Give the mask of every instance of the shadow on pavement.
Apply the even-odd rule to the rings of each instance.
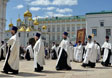
[[[66,73],[64,72],[56,71],[52,71],[44,70],[46,71],[39,72],[42,73],[52,74],[61,73]]]
[[[20,72],[17,76],[29,77],[42,76],[47,76],[45,75],[36,74],[32,73]]]
[[[0,77],[14,77],[9,75],[8,74],[4,75],[2,75],[0,74]]]
[[[73,69],[70,71],[82,72],[92,71],[94,70],[87,70],[77,69]]]
[[[112,69],[111,67],[96,67],[96,69]]]

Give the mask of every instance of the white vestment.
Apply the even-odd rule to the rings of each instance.
[[[96,59],[97,61],[100,60],[101,56],[100,47],[99,45],[95,43],[95,52],[97,52],[97,56]]]
[[[51,49],[52,50],[51,55],[51,59],[56,59],[57,57],[57,50],[56,45],[53,45]]]
[[[15,70],[19,70],[19,48],[20,50],[19,40],[18,33],[17,33],[9,39],[7,43],[9,48],[11,45],[10,52],[9,51],[8,49],[8,53],[7,53],[4,65],[4,67],[6,63],[8,60],[8,63],[11,68],[11,69]],[[8,55],[10,54],[10,56]],[[8,57],[9,56],[9,59]]]
[[[26,49],[26,51],[29,50],[30,56],[30,58],[34,58],[34,56],[33,49],[31,45],[28,45]]]
[[[82,61],[83,49],[82,45],[78,45],[77,48],[76,57],[76,61],[81,62]]]
[[[70,51],[70,60],[73,61],[74,57],[74,47],[72,46],[71,45],[69,49]]]
[[[51,49],[56,51],[56,45],[53,45]]]
[[[83,63],[89,64],[88,63],[90,62],[88,61],[95,63],[96,61],[96,53],[94,47],[94,42],[89,42],[91,43],[87,43],[86,48],[85,46],[86,52],[85,57]]]
[[[61,59],[61,55],[63,51],[63,49],[66,51],[67,55],[67,64],[70,68],[71,67],[70,60],[70,49],[69,51],[70,47],[69,49],[70,46],[68,37],[65,41],[64,38],[61,42],[59,46],[60,49],[59,54],[56,65],[57,66],[59,62],[60,59],[61,61],[60,57]]]
[[[111,43],[105,42],[104,43],[102,46],[102,48],[104,48],[103,61],[104,62],[107,60],[109,52],[109,48],[111,50]],[[110,57],[110,62],[112,65],[112,54]],[[111,53],[112,53],[112,52],[111,52]]]
[[[34,49],[34,68],[37,68],[37,63],[41,66],[45,65],[45,55],[44,44],[41,38],[40,37],[38,41],[36,41],[35,45],[33,49]]]
[[[76,61],[76,57],[77,51],[77,47],[74,47],[74,61]]]
[[[0,57],[1,55],[1,49],[3,49],[3,56],[6,57],[6,44],[5,44],[1,46],[0,49]]]

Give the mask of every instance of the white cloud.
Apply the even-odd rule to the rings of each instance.
[[[46,7],[48,8],[43,8],[43,10],[50,10],[48,11],[53,10],[57,8],[54,7]]]
[[[67,14],[62,14],[58,13],[60,14],[54,14],[54,17],[58,17],[69,16],[73,16],[70,14],[65,15]]]
[[[24,7],[22,4],[21,4],[18,5],[14,8],[21,9]]]
[[[50,5],[52,3],[48,0],[36,0],[34,1],[33,1],[29,4],[32,5]]]
[[[48,16],[36,16],[38,17],[33,17],[33,20],[41,18],[48,18]]]
[[[41,5],[60,5],[61,6],[66,5],[70,6],[79,4],[78,3],[78,0],[52,0],[54,1],[48,0],[32,0],[34,1],[28,0],[26,1],[31,1],[31,2],[31,3],[28,4],[32,5],[36,5],[34,6]]]
[[[38,11],[42,8],[38,7],[31,7],[30,10],[33,11]]]
[[[54,16],[54,13],[52,12],[48,12],[45,14],[51,17]]]
[[[78,0],[54,0],[52,4],[55,5],[69,5],[69,6],[73,5],[77,5],[78,4]]]
[[[47,16],[52,17],[56,17],[69,16],[73,16],[70,14],[66,14],[68,15],[60,13],[47,12],[46,15]]]
[[[72,12],[72,9],[68,8],[61,9],[57,8],[56,11],[57,12],[61,13]]]

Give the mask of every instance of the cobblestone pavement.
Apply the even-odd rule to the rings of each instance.
[[[77,63],[73,62],[71,63],[72,67],[72,70],[70,71],[56,71],[55,68],[56,61],[52,60],[46,60],[46,65],[44,67],[44,71],[39,73],[34,72],[33,65],[33,61],[29,61],[24,60],[20,61],[20,67],[19,74],[17,75],[7,74],[9,75],[5,74],[4,74],[0,72],[0,78],[27,78],[25,77],[32,78],[112,78],[112,67],[102,67],[100,63],[97,63],[96,68],[85,68],[81,67],[81,63]],[[5,61],[0,61],[0,71],[2,71],[3,66],[3,62]]]

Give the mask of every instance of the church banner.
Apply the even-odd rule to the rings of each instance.
[[[81,41],[82,45],[85,41],[86,29],[81,29],[77,31],[77,34],[76,43],[78,43],[78,41]]]

